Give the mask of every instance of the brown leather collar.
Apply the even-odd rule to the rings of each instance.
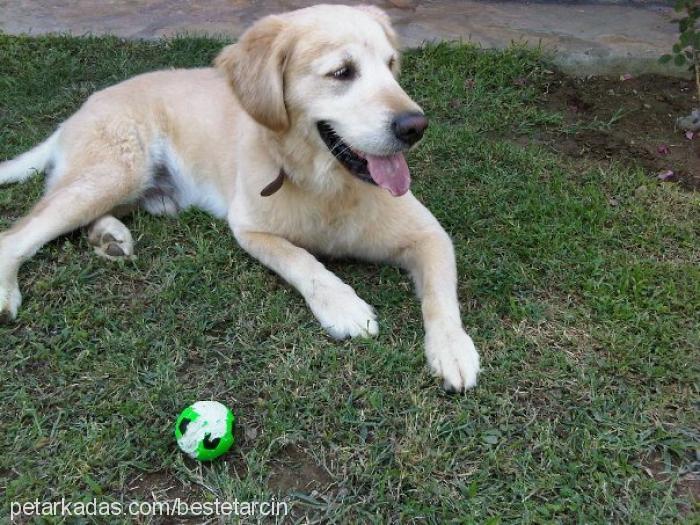
[[[260,196],[266,197],[270,196],[277,192],[282,186],[287,175],[282,167],[277,177],[260,192]]]

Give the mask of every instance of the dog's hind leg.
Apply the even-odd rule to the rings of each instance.
[[[14,319],[21,302],[21,297],[17,283],[17,275],[20,265],[34,254],[46,243],[61,235],[100,219],[116,207],[135,199],[142,190],[139,179],[125,167],[116,163],[105,163],[86,167],[79,173],[72,167],[61,179],[35,206],[29,214],[14,225],[0,236],[0,319]],[[97,226],[106,226],[107,219],[96,222]]]
[[[99,256],[112,260],[127,258],[133,255],[134,249],[133,239],[130,231],[122,222],[112,215],[104,215],[92,223],[88,228],[88,241],[93,247],[95,251]]]

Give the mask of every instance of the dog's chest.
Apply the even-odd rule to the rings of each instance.
[[[282,206],[273,208],[266,221],[273,232],[287,239],[293,243],[314,252],[332,255],[342,255],[354,252],[362,241],[368,224],[367,205],[355,196],[326,200],[305,197],[288,201]]]

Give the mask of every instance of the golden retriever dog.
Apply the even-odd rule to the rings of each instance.
[[[236,43],[222,49],[212,68],[161,71],[144,74],[95,93],[43,143],[14,159],[0,164],[0,183],[19,182],[42,170],[46,176],[46,193],[30,212],[0,236],[0,314],[13,320],[22,301],[16,278],[20,264],[55,237],[83,226],[97,253],[108,258],[130,257],[134,251],[132,235],[119,218],[139,206],[151,213],[173,215],[193,205],[227,221],[239,246],[298,290],[322,326],[335,338],[377,335],[379,327],[374,309],[312,254],[395,264],[410,271],[422,302],[427,363],[448,391],[461,391],[476,385],[480,357],[462,325],[457,294],[456,264],[451,240],[435,218],[409,191],[410,175],[404,154],[421,139],[428,123],[420,107],[400,88],[398,42],[387,15],[377,7],[321,5],[259,19]]]

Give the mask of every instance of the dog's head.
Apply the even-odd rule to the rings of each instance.
[[[421,109],[398,85],[399,55],[396,36],[385,13],[376,7],[321,5],[261,19],[245,32],[239,42],[224,49],[215,64],[226,73],[243,108],[260,124],[282,135],[294,133],[322,149],[330,162],[336,162],[352,175],[368,183],[379,185],[395,195],[403,195],[409,188],[411,178],[403,153],[420,140],[428,123]]]

